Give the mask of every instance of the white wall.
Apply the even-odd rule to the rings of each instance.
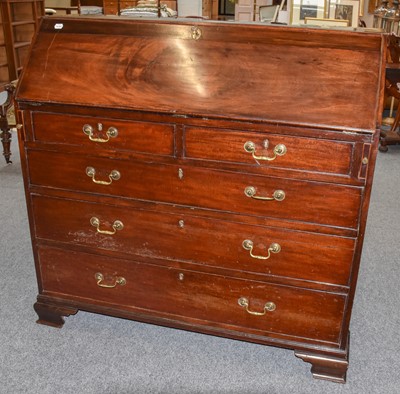
[[[360,18],[363,20],[364,20],[367,26],[367,27],[372,28],[373,26],[373,14],[369,14],[368,11],[369,0],[364,0],[364,15]]]
[[[191,16],[202,16],[202,0],[178,0],[178,9],[179,15],[180,17]]]

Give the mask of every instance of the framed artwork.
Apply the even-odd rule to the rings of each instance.
[[[291,18],[290,23],[294,25],[301,24],[305,24],[305,18],[325,18],[326,0],[291,0]]]
[[[354,27],[358,27],[360,7],[360,0],[330,0],[329,5],[329,18],[334,19],[349,20],[349,26]]]
[[[350,22],[346,19],[338,19],[322,18],[318,18],[306,17],[305,20],[305,24],[312,26],[331,27],[348,27]]]

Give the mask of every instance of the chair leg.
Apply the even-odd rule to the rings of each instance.
[[[11,143],[11,134],[9,130],[8,129],[4,129],[1,134],[1,140],[3,147],[3,154],[5,158],[7,164],[12,163],[12,162],[10,159],[11,155],[11,151],[10,147]]]

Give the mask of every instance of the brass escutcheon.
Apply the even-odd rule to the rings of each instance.
[[[267,161],[271,161],[275,160],[278,156],[282,156],[286,154],[287,150],[286,146],[283,144],[279,144],[274,147],[273,152],[273,156],[269,157],[270,156],[259,156],[255,154],[256,152],[256,147],[255,143],[251,141],[247,141],[244,145],[244,150],[247,152],[252,154],[252,156],[256,161],[261,160]],[[269,140],[264,140],[263,142],[263,146],[264,148],[268,148],[269,144]]]
[[[277,201],[283,201],[285,198],[285,192],[282,190],[275,190],[273,193],[272,197],[267,197],[257,196],[256,193],[256,188],[252,186],[249,186],[245,188],[244,192],[246,196],[255,199],[270,201],[276,200]]]
[[[192,39],[197,40],[199,40],[202,36],[202,32],[200,28],[195,26],[191,27],[191,35]]]
[[[267,260],[271,257],[271,253],[279,253],[281,250],[281,246],[277,243],[271,243],[271,244],[267,250],[268,254],[267,256],[254,255],[253,252],[253,248],[254,246],[253,241],[247,239],[242,242],[242,247],[246,250],[248,250],[251,257],[257,259]]]
[[[238,299],[238,303],[241,307],[245,308],[248,313],[257,316],[262,316],[266,314],[266,312],[271,312],[275,310],[277,308],[276,307],[275,303],[271,302],[269,302],[265,303],[263,312],[257,312],[249,310],[249,301],[247,298],[243,297],[242,297]]]
[[[114,283],[110,285],[101,283],[104,279],[104,275],[103,274],[98,272],[98,273],[95,274],[95,278],[99,287],[106,288],[114,288],[118,285],[122,286],[126,285],[126,279],[123,277],[116,277]]]

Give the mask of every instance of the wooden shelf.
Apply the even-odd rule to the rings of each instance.
[[[23,65],[29,52],[26,48],[30,46],[34,34],[38,27],[40,22],[40,18],[45,14],[44,9],[44,0],[0,0],[0,14],[1,24],[0,29],[2,30],[4,43],[0,44],[1,51],[0,59],[1,65],[6,64],[7,68],[4,65],[0,70],[0,83],[7,83],[18,78]]]

